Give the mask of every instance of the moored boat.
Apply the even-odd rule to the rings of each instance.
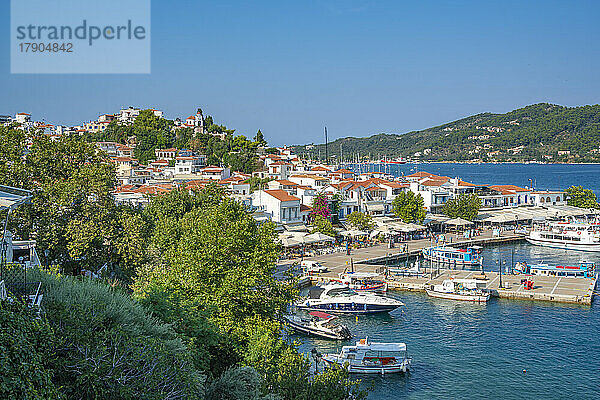
[[[368,292],[383,293],[387,291],[388,287],[386,282],[378,278],[380,274],[365,272],[348,272],[339,274],[339,279],[333,280],[334,281],[342,284],[357,292]]]
[[[536,225],[526,238],[530,244],[556,248],[595,252],[600,250],[600,224],[594,223],[561,222],[542,225]]]
[[[313,318],[304,317],[297,315],[285,315],[284,319],[287,324],[295,330],[300,332],[325,338],[341,340],[350,339],[352,336],[348,328],[344,325],[339,325],[332,322],[338,317],[319,311],[313,311],[308,314]]]
[[[530,264],[523,262],[516,263],[515,267],[515,271],[520,273],[541,276],[561,276],[574,277],[593,278],[596,274],[596,263],[594,262],[582,261],[580,265],[570,266],[566,266],[560,265],[554,266],[542,263],[538,264]]]
[[[356,346],[343,346],[341,353],[337,354],[336,353],[324,354],[322,360],[329,365],[334,365],[347,368],[350,373],[373,374],[384,374],[406,372],[409,370],[412,360],[407,354],[407,348],[405,343],[382,343],[370,342],[366,338],[356,342]]]
[[[490,298],[490,293],[485,288],[486,282],[474,279],[446,279],[440,284],[431,286],[431,289],[426,289],[427,294],[431,297],[454,300],[467,301],[483,303],[487,302]]]
[[[310,290],[308,298],[296,303],[297,308],[306,310],[323,311],[331,313],[352,314],[370,314],[388,312],[392,311],[404,305],[401,301],[375,293],[358,293],[345,286],[338,284],[330,284],[323,287],[316,287]]]
[[[469,247],[465,249],[461,249],[452,247],[440,246],[424,248],[422,251],[424,258],[431,261],[446,264],[450,266],[461,267],[473,267],[480,266],[482,262],[482,258],[480,254],[481,248],[478,246]]]

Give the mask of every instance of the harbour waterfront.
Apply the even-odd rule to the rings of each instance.
[[[369,399],[483,399],[488,398],[519,399],[596,399],[600,394],[598,385],[600,345],[596,334],[600,329],[600,315],[597,304],[590,307],[536,302],[493,299],[486,305],[431,299],[420,293],[402,293],[399,297],[406,305],[403,311],[397,311],[389,315],[353,318],[341,317],[340,322],[346,324],[357,338],[368,336],[372,341],[395,342],[406,342],[414,363],[408,375],[391,375],[373,377],[357,376],[366,383],[374,382],[374,391],[370,394]],[[305,338],[302,349],[309,352],[314,346],[322,352],[336,352],[343,343]]]
[[[395,342],[406,342],[413,359],[412,369],[408,375],[367,377],[357,376],[366,383],[374,382],[374,391],[370,394],[369,399],[471,399],[492,398],[515,399],[591,399],[600,397],[600,389],[597,383],[600,367],[597,360],[600,355],[600,341],[597,336],[600,326],[600,310],[597,302],[589,306],[544,302],[494,298],[485,305],[429,298],[425,293],[391,291],[391,295],[401,300],[406,306],[388,315],[377,316],[341,317],[340,322],[348,326],[356,338],[345,342],[333,342],[298,336],[303,342],[301,349],[307,352],[316,347],[320,352],[335,352],[342,346],[367,335],[372,341]],[[507,266],[512,261],[544,262],[551,264],[576,264],[582,261],[600,262],[600,254],[534,246],[522,241],[517,243],[502,244],[486,247],[483,251],[485,271],[497,271],[500,264]]]

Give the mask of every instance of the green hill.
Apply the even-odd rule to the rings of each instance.
[[[541,161],[564,162],[600,162],[600,105],[569,107],[543,103],[524,107],[504,114],[482,113],[432,128],[401,134],[379,134],[364,138],[351,137],[338,139],[329,144],[329,155],[339,158],[341,145],[343,160],[353,160],[356,155],[377,159],[384,156],[437,161],[447,160],[452,161],[480,160],[485,161]],[[324,144],[294,146],[296,154],[318,158],[319,151],[323,159],[326,150]]]

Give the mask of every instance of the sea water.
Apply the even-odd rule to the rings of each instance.
[[[406,374],[378,376],[352,375],[375,387],[368,399],[499,399],[503,400],[544,399],[600,399],[600,299],[596,298],[591,306],[534,301],[492,298],[486,305],[430,298],[425,293],[391,292],[391,296],[399,298],[406,306],[389,314],[369,316],[341,316],[339,320],[349,327],[355,338],[344,342],[317,339],[299,335],[293,337],[303,342],[301,349],[308,353],[314,348],[321,352],[338,352],[342,347],[364,337],[381,342],[405,342],[413,359],[412,370]],[[600,192],[600,165],[470,164],[406,164],[391,167],[395,174],[414,172],[414,168],[441,175],[454,176],[476,183],[529,185],[529,178],[535,181],[536,188],[561,189],[578,184]],[[575,265],[582,261],[594,261],[600,264],[600,254],[547,248],[520,243],[486,247],[483,253],[485,270],[497,271],[501,264],[505,270],[512,262],[525,261],[532,263],[543,262],[556,265]]]

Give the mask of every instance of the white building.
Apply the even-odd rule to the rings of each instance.
[[[217,180],[219,181],[227,179],[231,176],[229,167],[225,167],[208,166],[200,170],[202,179]]]
[[[203,166],[203,161],[201,157],[193,156],[180,156],[175,158],[175,175],[184,175],[195,174],[200,172]]]
[[[276,190],[261,190],[257,191],[252,194],[252,205],[259,210],[268,214],[273,221],[281,223],[293,223],[302,222],[302,218],[300,210],[301,203],[299,198],[291,195],[283,190],[278,189]]]

